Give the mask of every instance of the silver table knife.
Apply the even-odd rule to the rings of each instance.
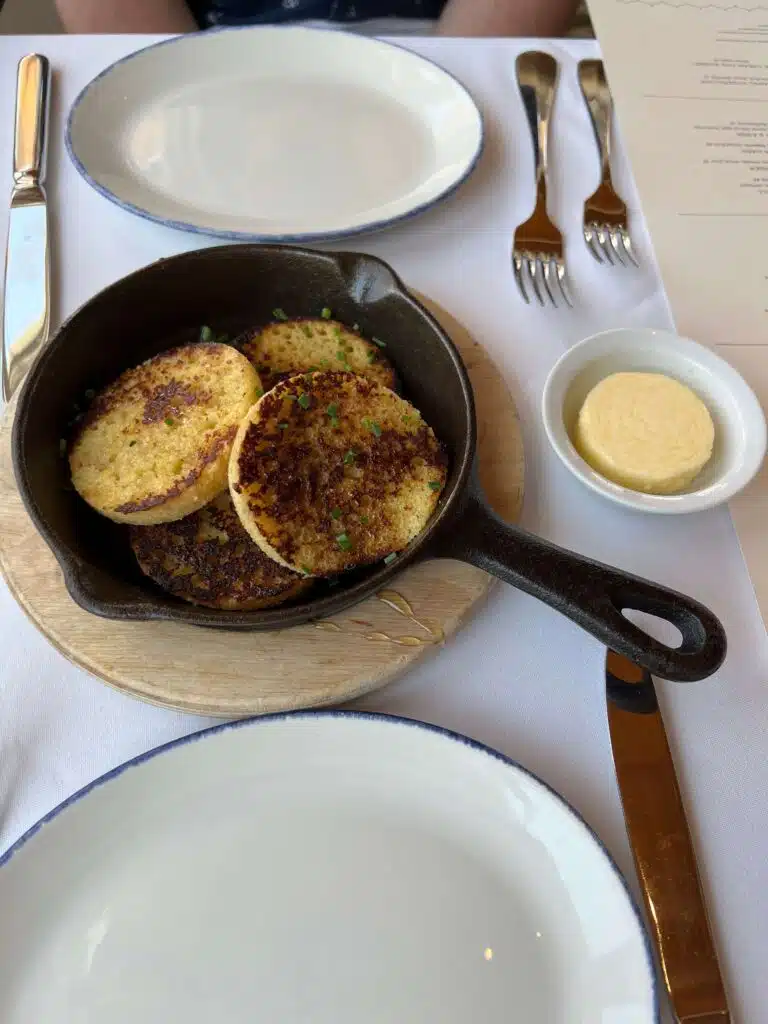
[[[2,397],[7,402],[22,380],[40,350],[48,341],[50,320],[49,297],[49,249],[47,204],[43,185],[45,170],[47,124],[50,87],[50,64],[44,56],[33,54],[22,57],[18,67],[13,168],[13,186],[6,255],[4,297],[2,364]]]
[[[678,1021],[682,1024],[729,1024],[731,1019],[699,880],[695,856],[685,816],[674,767],[651,675],[628,659],[609,650],[606,663],[607,708],[614,761],[628,834],[666,987]]]

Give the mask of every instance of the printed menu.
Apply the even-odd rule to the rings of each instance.
[[[602,50],[609,83],[677,330],[716,349],[745,376],[768,413],[768,2],[716,0],[590,0],[590,12]],[[768,625],[768,465],[744,493],[731,502],[731,512],[765,623]]]

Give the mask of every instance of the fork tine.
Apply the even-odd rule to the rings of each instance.
[[[600,254],[600,251],[596,241],[594,225],[590,224],[584,226],[584,238],[589,251],[598,263],[604,263],[605,261]]]
[[[553,267],[556,261],[551,257],[542,260],[544,284],[549,298],[553,306],[557,308],[557,303],[552,289],[551,282]]]
[[[557,278],[561,293],[568,307],[573,309],[573,302],[570,296],[565,276],[565,268],[562,260],[556,258],[555,262]]]
[[[625,251],[629,259],[635,266],[639,268],[639,263],[636,257],[633,249],[628,231],[624,228],[620,229],[620,234]]]
[[[609,242],[608,235],[604,225],[600,224],[596,226],[597,228],[597,237],[601,250],[605,256],[608,263],[615,266],[615,261],[612,254],[612,248]]]
[[[622,266],[626,266],[622,253],[623,246],[620,246],[620,235],[618,229],[613,228],[609,228],[607,232],[613,252],[614,252],[618,261]]]
[[[545,301],[542,295],[539,284],[539,276],[537,273],[537,269],[540,264],[536,257],[529,254],[527,260],[527,265],[533,289],[541,306],[545,306]]]
[[[514,276],[521,295],[526,303],[530,305],[530,299],[528,295],[524,284],[523,265],[523,258],[515,251],[513,251],[513,260]]]

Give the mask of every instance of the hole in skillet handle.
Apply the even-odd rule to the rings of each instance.
[[[438,556],[457,558],[475,565],[539,599],[575,622],[606,646],[638,664],[656,676],[678,682],[693,682],[712,675],[724,661],[727,645],[724,629],[716,616],[698,601],[672,590],[566,550],[508,524],[490,509],[481,490],[475,469],[460,513],[442,533],[433,551]],[[627,619],[621,612],[630,609],[647,613],[672,623],[682,634],[682,645],[673,649],[652,638]]]

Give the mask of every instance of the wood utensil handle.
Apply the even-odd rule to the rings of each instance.
[[[728,1003],[709,926],[694,851],[672,759],[651,676],[629,660],[609,650],[606,665],[607,708],[614,761],[628,833],[665,984],[680,1024],[730,1024]]]
[[[46,57],[39,54],[31,54],[22,58],[18,64],[13,175],[16,186],[30,186],[42,184],[45,172],[45,158],[49,97],[50,93],[50,64]]]

